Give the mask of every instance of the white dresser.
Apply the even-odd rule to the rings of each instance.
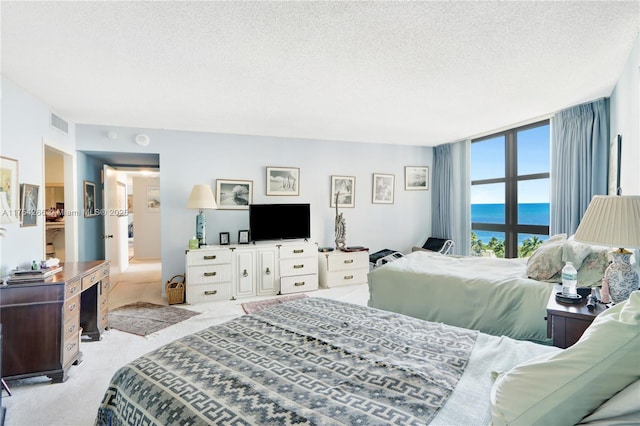
[[[185,291],[186,295],[186,303],[190,304],[231,299],[234,295],[233,275],[232,273],[233,251],[229,248],[219,248],[214,247],[191,250],[186,251],[186,275],[185,279],[186,287]]]
[[[317,245],[313,243],[284,243],[279,245],[280,290],[280,294],[284,294],[318,290],[318,276]]]
[[[367,275],[369,271],[369,251],[346,252],[336,251],[318,253],[319,277],[320,287],[327,288],[335,287],[345,285],[367,283]]]

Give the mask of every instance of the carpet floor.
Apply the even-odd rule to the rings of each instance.
[[[194,312],[186,309],[173,306],[166,306],[143,302],[138,302],[120,307],[109,312],[109,327],[122,331],[142,336],[146,336],[169,326],[180,322],[200,313]]]
[[[285,296],[277,298],[271,299],[252,302],[242,303],[242,307],[246,314],[251,314],[257,312],[269,307],[291,301],[297,300],[308,297],[306,294],[299,294],[297,295]]]

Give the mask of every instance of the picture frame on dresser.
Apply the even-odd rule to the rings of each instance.
[[[218,210],[248,210],[253,198],[253,181],[249,180],[240,180],[216,179],[216,202]]]
[[[239,231],[238,232],[238,244],[249,244],[249,230],[241,230]]]
[[[229,232],[220,232],[219,235],[219,244],[222,245],[229,245],[230,243]]]

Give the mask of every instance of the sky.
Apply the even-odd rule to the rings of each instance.
[[[549,149],[550,127],[547,125],[529,129],[517,132],[518,148],[518,175],[549,172],[550,164]],[[504,135],[480,142],[471,144],[471,181],[475,180],[504,177],[505,173],[504,144]],[[549,203],[549,179],[542,179],[519,182],[518,199],[519,203]],[[471,204],[499,204],[504,203],[504,183],[476,186],[471,187]]]

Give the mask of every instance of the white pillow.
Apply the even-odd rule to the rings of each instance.
[[[629,299],[601,313],[574,345],[562,351],[544,355],[525,362],[498,376],[491,390],[492,425],[575,424],[588,415],[618,392],[640,378],[640,290],[632,292]]]
[[[563,249],[563,254],[562,259],[564,263],[568,262],[572,262],[576,270],[580,269],[584,260],[592,251],[592,247],[588,244],[581,243],[574,240],[574,236],[570,236],[565,242]]]

